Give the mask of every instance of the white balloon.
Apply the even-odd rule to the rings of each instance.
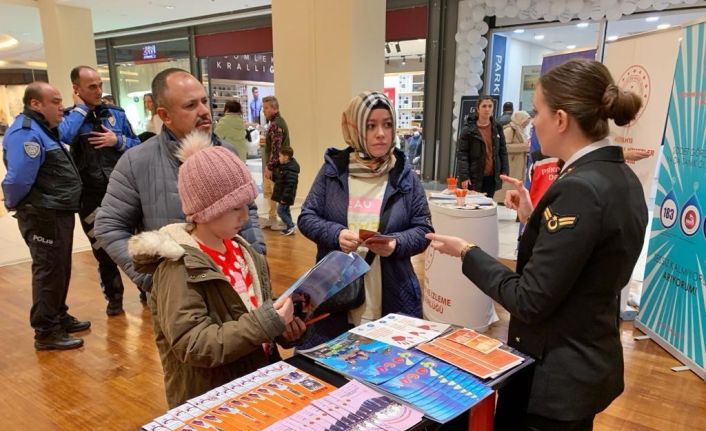
[[[461,52],[463,53],[458,54],[457,57],[457,63],[466,64],[468,64],[470,60],[470,56],[469,53]]]
[[[469,43],[474,44],[478,43],[480,41],[481,35],[477,30],[471,30],[466,34],[466,39]]]
[[[694,4],[698,2],[698,0],[685,0],[685,3],[688,4]]]
[[[518,9],[522,11],[524,10],[525,11],[529,9],[531,5],[531,0],[517,0],[517,5]]]
[[[535,4],[535,8],[540,15],[544,15],[548,13],[550,9],[551,5],[551,3],[547,0],[540,0]]]
[[[530,12],[527,10],[520,10],[518,13],[518,18],[521,19],[525,20],[530,19]]]
[[[606,10],[606,11],[611,8],[617,4],[617,0],[600,0],[600,4],[601,8]]]
[[[483,66],[482,62],[473,60],[475,61],[471,61],[470,65],[469,70],[474,73],[478,73],[482,72],[483,68]]]
[[[467,13],[471,13],[470,12],[472,8],[472,2],[469,0],[463,0],[459,2],[459,6],[458,10],[460,15]]]
[[[476,24],[476,29],[481,33],[479,34],[484,34],[488,32],[489,28],[488,24],[484,21],[480,21],[482,22]]]
[[[669,1],[665,0],[658,0],[654,2],[654,8],[657,10],[663,10],[669,7]]]
[[[471,87],[476,87],[481,80],[479,75],[477,74],[471,74],[471,75],[468,81]]]
[[[487,48],[488,44],[488,39],[482,36],[478,44],[483,49]]]
[[[591,11],[590,16],[591,19],[596,21],[601,19],[604,15],[604,11],[599,7],[594,6]]]
[[[548,13],[544,15],[543,19],[546,21],[553,21],[557,20],[558,17],[557,16],[550,13]]]
[[[483,85],[483,81],[481,80],[479,80],[478,84],[476,86],[477,89],[480,89]]]
[[[486,55],[484,51],[481,51],[481,55],[478,57],[476,58],[479,59],[481,61],[483,61],[485,59]]]
[[[481,55],[482,51],[482,50],[479,45],[473,45],[470,50],[470,56],[473,58],[477,58]]]
[[[646,9],[651,7],[653,3],[653,0],[638,0],[638,7],[641,9]]]
[[[670,3],[673,4],[679,4],[683,2],[683,0],[670,0]]]
[[[494,3],[493,7],[497,10],[504,9],[508,4],[508,0],[495,0]]]
[[[506,5],[505,12],[506,16],[512,18],[517,17],[519,11],[517,7],[513,5],[508,5],[507,7]]]
[[[637,4],[633,1],[627,0],[622,3],[620,7],[621,12],[625,15],[629,15],[633,14],[636,10],[637,8]]]
[[[528,11],[530,19],[537,20],[543,17],[544,13],[544,12],[539,11],[536,6],[537,5],[532,5]]]
[[[506,15],[505,9],[497,9],[494,13],[493,15],[497,18],[504,18]]]
[[[550,8],[549,10],[552,15],[558,16],[562,14],[566,8],[566,1],[564,0],[554,0],[551,4]]]
[[[572,13],[576,14],[580,12],[583,6],[583,2],[580,0],[569,0],[567,3],[567,10]]]
[[[473,26],[472,22],[468,20],[461,20],[459,23],[458,28],[459,32],[466,32],[470,30]]]
[[[464,33],[462,32],[457,32],[454,37],[456,42],[459,44],[463,42],[464,40]]]
[[[574,14],[570,12],[567,10],[568,11],[564,11],[559,17],[559,21],[562,23],[567,23],[571,21],[573,17]]]
[[[588,20],[590,17],[590,10],[588,10],[582,9],[578,14],[578,18],[583,21]]]
[[[622,15],[621,9],[617,6],[612,7],[606,11],[606,18],[610,21],[615,21],[619,20]]]
[[[457,78],[454,82],[454,88],[458,89],[464,86],[464,81],[466,81],[462,78]]]
[[[474,7],[472,13],[472,17],[473,21],[478,22],[482,22],[486,15],[486,11],[484,7]]]

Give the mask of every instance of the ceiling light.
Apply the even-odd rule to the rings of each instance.
[[[572,50],[576,48],[576,45],[572,45],[574,44],[571,45],[567,45],[566,47],[567,49]]]
[[[399,53],[401,52],[401,50],[399,42],[396,42],[395,46],[396,48],[396,52]]]
[[[0,66],[4,66],[7,65],[7,61],[1,60],[0,61]]]
[[[544,35],[540,34],[539,35],[535,35],[534,38],[536,40],[542,40],[546,37]]]
[[[611,35],[606,38],[607,41],[616,41],[618,38],[618,36],[616,35]]]
[[[579,28],[585,28],[589,26],[589,23],[587,22],[582,22],[575,25]]]
[[[27,61],[26,64],[31,67],[38,68],[47,68],[47,64],[46,62],[34,61]]]
[[[405,56],[402,56],[402,60],[401,64],[404,65],[406,65],[406,60]]]
[[[8,49],[14,47],[18,45],[18,41],[14,38],[11,36],[7,34],[0,34],[0,49]]]
[[[176,8],[172,5],[166,5],[165,8],[169,10],[172,10]]]
[[[670,24],[659,24],[661,25],[657,25],[657,29],[659,30],[663,30],[664,29],[670,28]]]
[[[513,32],[518,34],[523,33],[524,33],[525,30],[521,28],[517,28],[519,29],[515,29]]]
[[[658,16],[651,16],[653,17],[648,17],[644,20],[647,22],[655,22],[659,20],[661,18]]]

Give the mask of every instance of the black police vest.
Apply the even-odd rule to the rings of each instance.
[[[71,153],[78,168],[85,189],[96,189],[101,190],[106,188],[111,174],[115,165],[123,153],[117,150],[118,145],[111,147],[100,148],[98,149],[88,142],[89,133],[84,133],[86,129],[83,125],[75,138],[71,146]],[[88,123],[92,125],[92,131],[104,132],[102,125],[102,119],[112,115],[109,109],[104,109],[102,105],[87,114],[84,124]],[[112,130],[108,125],[106,127]]]
[[[39,169],[34,183],[28,194],[19,204],[18,208],[29,205],[34,207],[68,211],[79,211],[80,205],[82,186],[77,169],[69,153],[47,128],[36,119],[25,116],[22,127],[26,129],[32,129],[38,132],[44,149],[44,162]],[[58,147],[46,151],[48,141],[52,141]],[[35,126],[31,127],[34,120]]]

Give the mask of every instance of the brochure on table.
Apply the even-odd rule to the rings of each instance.
[[[405,349],[413,347],[421,343],[430,341],[448,330],[452,326],[447,324],[433,322],[404,315],[392,313],[376,321],[363,324],[350,330],[349,332]]]
[[[358,430],[363,423],[382,431],[402,431],[412,427],[421,421],[423,414],[419,411],[397,402],[357,382],[350,382],[338,389],[301,370],[283,362],[278,362],[213,390],[171,410],[141,428],[146,431],[169,430],[192,431],[208,430],[235,431],[334,430],[339,431]]]

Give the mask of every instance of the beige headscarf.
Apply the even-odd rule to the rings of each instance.
[[[366,124],[373,108],[382,106],[390,111],[393,124],[393,141],[396,133],[396,114],[391,102],[383,93],[367,91],[353,98],[342,115],[342,129],[344,140],[353,150],[350,155],[349,170],[349,175],[360,177],[374,177],[386,174],[394,167],[397,158],[393,155],[394,143],[390,148],[389,152],[382,157],[376,158],[371,157],[366,146]]]

